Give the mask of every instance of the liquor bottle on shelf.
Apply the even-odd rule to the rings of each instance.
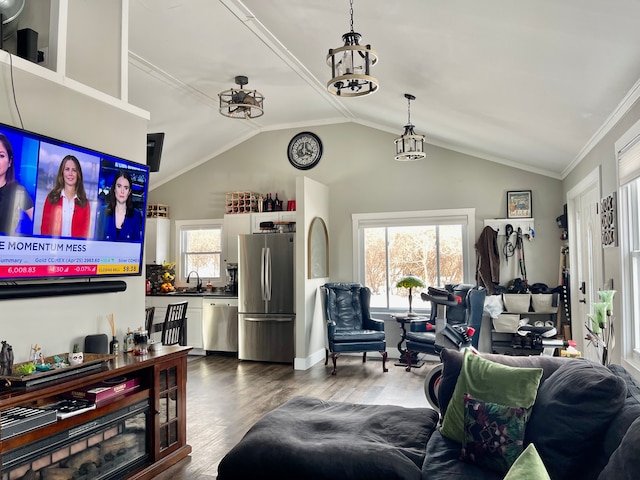
[[[272,198],[270,193],[268,193],[267,196],[267,206],[266,211],[270,212],[274,211],[274,202]]]
[[[278,199],[278,195],[276,192],[275,196],[274,205],[274,211],[282,211],[282,201]]]

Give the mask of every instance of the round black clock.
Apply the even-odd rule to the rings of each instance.
[[[316,166],[320,160],[322,155],[322,143],[319,137],[313,133],[309,132],[301,132],[294,136],[289,143],[287,151],[289,162],[295,167],[302,170],[307,170]]]

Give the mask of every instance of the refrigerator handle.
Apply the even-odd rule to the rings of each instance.
[[[267,301],[271,301],[271,297],[272,289],[271,291],[272,282],[271,255],[270,248],[267,246],[266,251],[265,261],[266,267],[265,284],[266,288],[265,296]]]
[[[263,301],[267,301],[266,294],[266,287],[265,283],[266,279],[266,248],[263,247],[261,253],[261,271],[260,275],[261,289],[261,296]]]

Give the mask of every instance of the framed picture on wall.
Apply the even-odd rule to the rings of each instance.
[[[532,194],[531,190],[521,190],[517,191],[507,191],[507,218],[532,218]]]

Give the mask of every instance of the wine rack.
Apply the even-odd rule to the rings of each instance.
[[[147,218],[169,218],[169,208],[167,205],[157,204],[149,204],[147,207]]]
[[[258,200],[259,194],[254,192],[246,191],[241,191],[239,192],[228,192],[226,195],[226,213],[231,214],[258,212]]]

